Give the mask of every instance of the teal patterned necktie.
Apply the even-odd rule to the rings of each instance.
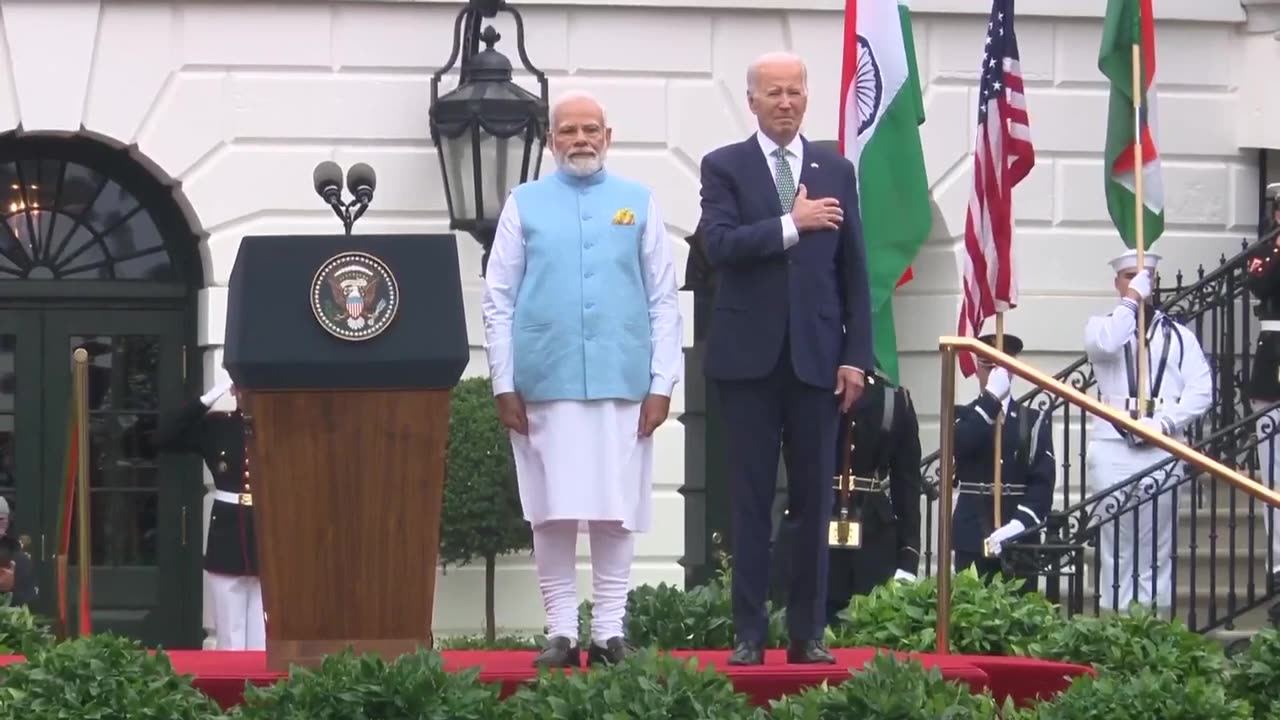
[[[788,151],[782,147],[778,147],[773,154],[777,160],[776,181],[776,186],[783,213],[789,213],[792,209],[796,192],[796,186],[790,165],[787,159]]]

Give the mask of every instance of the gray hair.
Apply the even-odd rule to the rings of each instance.
[[[572,101],[583,100],[590,101],[600,109],[602,125],[607,126],[607,113],[603,104],[593,95],[585,90],[573,89],[560,94],[552,103],[549,109],[549,119],[550,127],[553,131],[557,124],[557,115],[561,106]]]
[[[773,63],[790,62],[799,64],[802,74],[802,79],[807,89],[807,67],[803,59],[797,54],[785,51],[776,51],[766,53],[758,57],[747,67],[747,94],[750,95],[755,87],[758,80],[759,71],[762,66]]]

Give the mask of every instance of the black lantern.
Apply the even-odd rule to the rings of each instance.
[[[433,75],[431,83],[430,132],[440,160],[450,218],[450,229],[469,232],[483,245],[482,276],[487,263],[502,206],[512,188],[538,176],[548,125],[548,87],[545,75],[531,64],[524,48],[524,30],[521,14],[504,0],[472,0],[456,17],[453,52],[443,68]],[[517,52],[524,68],[538,80],[541,95],[534,95],[512,81],[512,63],[493,47],[501,35],[490,25],[480,29],[483,19],[495,17],[500,10],[513,15],[517,33]],[[458,87],[442,96],[437,93],[441,77],[452,68],[462,54]]]

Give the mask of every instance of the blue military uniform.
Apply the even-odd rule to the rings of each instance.
[[[1001,571],[1000,557],[986,557],[983,545],[992,533],[1011,522],[1018,521],[1027,529],[1043,522],[1051,508],[1056,475],[1052,441],[1052,428],[1049,414],[1006,399],[1002,441],[1002,516],[997,523],[994,511],[995,422],[999,415],[1001,402],[985,389],[975,401],[956,408],[955,447],[955,478],[956,500],[953,518],[953,545],[955,569],[960,572],[974,565],[982,576],[989,577]],[[1015,336],[1005,335],[1005,349],[1011,355],[1016,355],[1023,345]],[[1034,589],[1034,578],[1028,578],[1027,590]],[[986,336],[982,340],[994,345],[994,336]]]

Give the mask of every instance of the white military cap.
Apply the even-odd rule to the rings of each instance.
[[[1137,249],[1131,249],[1108,262],[1117,274],[1128,270],[1137,269],[1138,266]],[[1161,255],[1146,251],[1143,256],[1143,261],[1144,269],[1151,271],[1155,270],[1161,258]]]

